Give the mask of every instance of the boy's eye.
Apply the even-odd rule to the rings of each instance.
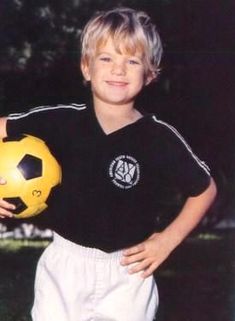
[[[104,57],[100,57],[100,60],[104,62],[110,62],[111,60],[111,58],[109,57],[102,56]]]
[[[141,63],[136,59],[130,59],[128,60],[129,64],[134,65],[138,65]]]

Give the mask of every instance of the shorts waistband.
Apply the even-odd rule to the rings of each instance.
[[[61,248],[69,250],[75,254],[80,255],[84,257],[97,259],[116,260],[121,258],[122,256],[122,250],[109,253],[103,251],[99,249],[82,246],[66,239],[54,232],[53,235],[53,244],[60,247]]]

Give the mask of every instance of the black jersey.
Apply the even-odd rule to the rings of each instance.
[[[52,197],[46,214],[41,214],[51,218],[48,227],[54,230],[64,237],[83,246],[94,247],[108,252],[127,247],[143,240],[157,230],[156,219],[161,213],[162,209],[172,202],[179,193],[185,197],[196,196],[205,190],[209,184],[210,178],[207,166],[196,157],[185,141],[175,129],[152,114],[147,114],[136,122],[107,135],[103,131],[96,118],[93,108],[85,105],[72,104],[67,106],[63,105],[33,108],[29,112],[8,115],[7,132],[9,136],[25,133],[40,137],[45,141],[61,165],[62,169],[62,186]]]

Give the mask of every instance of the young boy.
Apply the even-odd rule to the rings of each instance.
[[[175,129],[151,114],[144,114],[134,107],[135,98],[143,88],[157,77],[162,51],[161,41],[155,27],[145,13],[126,8],[120,8],[96,14],[87,24],[82,35],[82,46],[81,69],[86,81],[91,83],[92,103],[39,107],[24,113],[12,114],[0,120],[0,137],[16,135],[22,132],[38,136],[45,140],[62,166],[63,174],[63,185],[49,205],[49,212],[41,215],[52,217],[48,227],[54,230],[54,240],[44,252],[38,263],[35,286],[35,298],[32,314],[33,321],[86,321],[90,320],[103,321],[150,321],[154,319],[158,302],[158,294],[153,273],[199,222],[214,199],[216,192],[215,184],[209,174],[207,166],[196,157],[190,148]],[[177,217],[162,231],[156,223],[162,211],[179,192],[185,196],[185,203]],[[0,217],[11,217],[14,206],[0,200]],[[4,173],[0,173],[2,184],[6,183],[4,179]]]

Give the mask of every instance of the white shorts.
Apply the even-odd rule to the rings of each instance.
[[[54,240],[47,248],[42,255],[38,263],[35,284],[35,298],[32,313],[32,317],[33,321],[153,321],[158,304],[158,293],[156,284],[154,278],[151,276],[145,279],[141,278],[139,273],[130,275],[125,267],[120,264],[120,259],[122,255],[121,251],[114,252],[109,254],[100,250],[83,247],[69,241],[54,233]]]

